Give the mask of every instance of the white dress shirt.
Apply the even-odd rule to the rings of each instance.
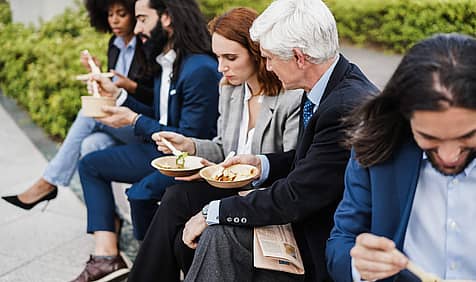
[[[167,53],[159,55],[156,59],[157,63],[161,64],[162,70],[161,78],[160,95],[160,116],[159,123],[165,126],[167,125],[168,117],[168,102],[170,87],[170,83],[172,78],[173,66],[176,56],[175,50],[171,49]]]

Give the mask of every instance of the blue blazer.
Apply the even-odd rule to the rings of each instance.
[[[215,59],[208,55],[200,54],[192,54],[184,58],[177,78],[172,81],[170,86],[168,104],[168,122],[167,126],[159,124],[160,114],[160,90],[161,80],[160,76],[155,79],[154,88],[154,100],[152,106],[148,106],[139,102],[129,95],[124,104],[126,106],[138,113],[143,115],[137,121],[135,127],[135,134],[143,136],[150,141],[153,133],[160,131],[170,131],[177,132],[186,136],[201,138],[211,138],[216,136],[216,123],[218,115],[218,87],[221,75],[217,70],[217,63]]]
[[[383,236],[393,240],[399,250],[403,250],[404,240],[416,189],[422,157],[422,150],[411,140],[401,146],[389,160],[369,168],[364,168],[355,160],[353,151],[346,170],[344,196],[336,211],[334,218],[335,224],[328,241],[326,250],[328,270],[335,281],[344,282],[351,282],[351,262],[350,249],[354,246],[356,236],[362,233],[368,232],[379,236]],[[381,281],[418,281],[407,271],[403,271],[397,275]]]

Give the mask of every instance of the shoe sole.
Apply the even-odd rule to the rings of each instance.
[[[93,282],[115,282],[120,281],[125,278],[126,278],[128,274],[130,271],[130,269],[126,268],[122,269],[121,269],[107,275],[98,280],[90,281]]]
[[[124,252],[120,251],[119,254],[124,261],[127,267],[130,269],[132,268],[133,264],[131,260],[129,258]]]

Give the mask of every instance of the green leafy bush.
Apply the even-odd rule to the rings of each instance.
[[[273,1],[271,0],[198,0],[202,11],[209,21],[211,19],[215,16],[223,13],[227,11],[232,8],[239,7],[249,7],[254,9],[260,13]]]
[[[90,27],[85,10],[81,8],[76,10],[70,10],[48,22],[43,23],[38,30],[18,24],[9,24],[0,29],[0,45],[3,49],[0,53],[0,87],[5,94],[17,100],[30,114],[33,120],[50,134],[55,137],[64,138],[80,107],[80,96],[86,94],[86,87],[81,83],[74,80],[75,75],[86,72],[80,64],[79,57],[81,50],[87,49],[105,63],[107,43],[109,36],[97,33]]]
[[[0,29],[1,29],[3,25],[10,23],[12,19],[11,14],[11,12],[9,4],[3,1],[0,1]]]
[[[359,44],[368,43],[377,45],[398,52],[403,52],[416,42],[436,33],[456,32],[476,36],[476,0],[351,0],[324,0],[333,12],[337,22],[340,36]]]

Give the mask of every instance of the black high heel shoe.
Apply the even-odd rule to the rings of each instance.
[[[50,200],[52,200],[56,198],[58,193],[58,190],[56,186],[54,186],[54,189],[36,201],[31,203],[25,203],[20,200],[17,195],[9,196],[4,196],[1,198],[13,205],[23,209],[25,210],[29,210],[31,209],[39,203],[45,201],[47,201],[46,205],[43,207],[42,211],[44,211],[48,204]]]

